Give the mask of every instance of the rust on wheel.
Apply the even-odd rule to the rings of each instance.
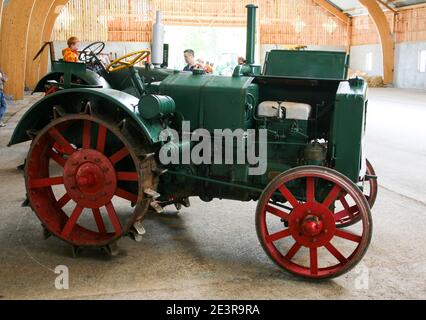
[[[371,209],[374,205],[377,197],[378,189],[377,177],[373,167],[367,158],[366,161],[366,172],[363,182],[362,180],[363,188],[363,193]],[[355,224],[359,222],[361,218],[358,211],[353,209],[347,210],[345,216],[344,214],[340,215],[340,220],[335,222],[338,228],[344,228]]]
[[[346,177],[331,169],[313,166],[306,166],[290,170],[275,178],[267,187],[262,194],[259,200],[256,213],[256,223],[257,233],[262,246],[271,259],[280,267],[296,275],[309,278],[331,278],[342,274],[350,269],[358,263],[365,253],[370,242],[372,231],[372,224],[369,206],[364,196],[357,186]],[[361,223],[347,230],[336,228],[336,222],[349,211],[358,211]]]
[[[114,124],[89,115],[80,114],[78,115],[67,115],[52,122],[37,135],[33,142],[28,155],[25,174],[28,199],[31,206],[46,229],[52,234],[77,247],[97,246],[101,247],[107,245],[128,233],[129,229],[147,208],[148,204],[144,202],[143,186],[150,183],[151,170],[148,164],[143,164],[135,152],[137,148]]]

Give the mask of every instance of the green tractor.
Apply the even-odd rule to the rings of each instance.
[[[114,255],[118,239],[127,235],[138,241],[144,233],[143,221],[148,211],[159,215],[167,205],[190,206],[189,197],[198,197],[207,202],[215,198],[243,201],[258,201],[255,217],[258,238],[267,255],[280,267],[298,276],[318,279],[339,276],[354,267],[366,253],[372,234],[371,210],[377,196],[377,178],[371,165],[365,157],[363,146],[367,111],[366,82],[358,78],[347,80],[348,56],[342,52],[273,50],[267,54],[263,68],[254,64],[254,50],[256,6],[248,5],[247,64],[236,67],[232,77],[208,75],[201,69],[186,72],[157,68],[138,68],[134,65],[148,54],[142,51],[119,59],[106,68],[96,60],[99,52],[90,47],[85,62],[100,65],[96,71],[86,65],[55,62],[52,72],[40,81],[37,91],[43,91],[46,85],[56,89],[32,106],[21,120],[11,138],[10,146],[32,140],[25,167],[25,180],[28,203],[41,221],[46,237],[53,235],[71,244],[73,248],[99,247]]]

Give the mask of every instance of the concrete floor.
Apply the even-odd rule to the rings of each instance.
[[[255,203],[216,201],[206,204],[196,199],[192,199],[192,207],[184,210],[178,215],[150,216],[145,223],[147,234],[141,244],[126,238],[120,241],[120,256],[110,260],[97,251],[85,251],[80,258],[73,259],[68,245],[56,239],[42,240],[40,223],[30,209],[20,207],[25,194],[22,174],[14,168],[24,160],[28,145],[24,144],[9,148],[5,147],[16,124],[34,97],[12,105],[6,118],[8,127],[0,129],[0,298],[7,299],[29,298],[118,299],[275,299],[314,298],[328,299],[369,298],[426,298],[426,246],[425,241],[426,219],[426,131],[424,123],[426,116],[426,91],[416,91],[392,89],[371,89],[370,94],[367,141],[368,156],[374,165],[380,179],[379,197],[373,210],[374,232],[370,248],[359,267],[336,279],[314,283],[298,279],[279,270],[267,257],[260,247],[256,236],[254,222]],[[56,290],[54,284],[56,276],[54,270],[57,265],[66,265],[70,272],[70,290]],[[361,276],[368,274],[368,288],[359,285]]]

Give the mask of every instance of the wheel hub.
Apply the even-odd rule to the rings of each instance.
[[[289,218],[289,226],[290,232],[294,239],[306,247],[314,248],[323,246],[331,240],[334,235],[335,227],[335,223],[333,214],[328,208],[317,202],[307,202],[295,208]]]
[[[302,228],[305,234],[309,236],[315,236],[321,233],[323,229],[323,223],[321,219],[314,215],[310,215],[306,217],[305,218],[302,224]]]
[[[93,208],[98,208],[105,205],[110,202],[115,193],[117,186],[117,179],[115,170],[109,159],[101,153],[95,150],[82,149],[72,154],[69,158],[64,167],[64,184],[67,192],[74,201],[82,207]]]

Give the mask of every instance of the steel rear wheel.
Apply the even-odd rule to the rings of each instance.
[[[366,159],[367,172],[366,170],[367,179],[366,181],[368,185],[368,190],[364,190],[366,191],[364,193],[370,206],[372,209],[374,205],[377,197],[378,189],[377,176],[374,169],[372,165],[368,159]]]
[[[363,193],[371,209],[374,205],[377,197],[378,189],[377,177],[373,167],[367,158],[366,160],[366,175],[365,179],[363,183]],[[340,216],[340,220],[335,222],[338,228],[343,228],[348,227],[357,223],[361,220],[361,218],[358,211],[354,210],[347,210],[346,215],[342,214]]]
[[[372,221],[369,206],[364,196],[357,186],[345,176],[331,169],[314,166],[306,166],[289,170],[276,178],[266,187],[259,200],[256,213],[256,227],[259,240],[263,248],[272,260],[280,267],[291,273],[302,277],[319,279],[336,277],[346,272],[356,265],[363,257],[370,243],[372,232]],[[347,214],[347,210],[359,212],[361,222],[347,230],[337,228],[336,223],[342,215]],[[342,208],[336,211],[336,207]]]
[[[25,173],[27,194],[30,205],[48,232],[77,247],[86,247],[91,246],[100,247],[108,245],[127,233],[133,224],[141,218],[149,203],[144,199],[143,186],[149,185],[151,172],[149,165],[143,165],[135,152],[137,148],[113,122],[102,120],[91,115],[78,114],[80,115],[67,115],[52,122],[37,135],[33,142],[28,155]]]

